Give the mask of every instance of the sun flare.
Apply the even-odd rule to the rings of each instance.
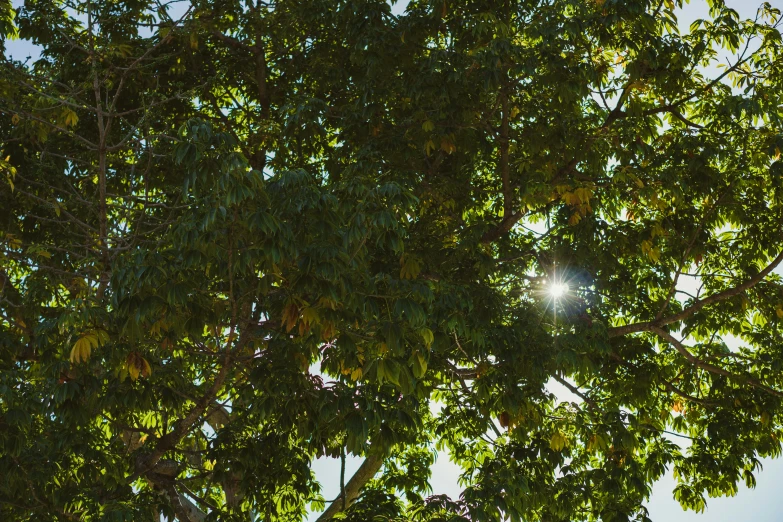
[[[562,297],[568,293],[569,289],[568,284],[564,283],[555,282],[550,284],[549,289],[549,293],[554,299],[558,299]]]

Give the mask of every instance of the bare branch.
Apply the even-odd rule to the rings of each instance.
[[[578,396],[584,400],[588,404],[592,407],[596,409],[600,409],[596,401],[586,395],[580,390],[565,379],[556,374],[551,376],[559,383],[565,387],[574,394]]]

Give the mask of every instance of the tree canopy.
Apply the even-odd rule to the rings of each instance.
[[[114,521],[300,521],[309,510],[352,521],[646,521],[651,484],[671,469],[678,479],[674,497],[686,508],[703,511],[707,497],[734,494],[741,482],[752,486],[762,457],[780,455],[783,435],[783,280],[774,271],[783,258],[783,54],[779,11],[764,3],[755,19],[743,20],[720,0],[709,0],[709,16],[680,31],[676,17],[683,0],[414,0],[397,16],[385,0],[27,0],[17,9],[0,0],[0,450],[0,516],[3,520]],[[342,478],[339,498],[324,498],[310,464],[322,456],[364,458],[358,473]],[[460,498],[432,495],[428,480],[437,450],[444,451],[463,469]],[[41,57],[25,62],[5,56],[7,40],[18,36],[39,45]],[[553,395],[551,382],[571,391],[574,401]]]

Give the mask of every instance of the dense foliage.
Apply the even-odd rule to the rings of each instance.
[[[679,480],[674,496],[687,508],[702,510],[707,496],[733,494],[741,481],[753,485],[760,457],[779,455],[783,436],[783,281],[773,271],[783,257],[783,56],[778,11],[764,4],[755,20],[742,20],[719,0],[711,0],[708,17],[679,32],[676,17],[683,0],[414,0],[399,17],[385,0],[79,0],[28,0],[16,11],[0,0],[0,31],[40,45],[41,58],[24,62],[3,57],[0,79],[0,517],[4,520],[213,520],[296,521],[313,509],[350,520],[481,521],[648,520],[644,502],[668,466]],[[324,499],[309,466],[320,455],[365,457],[358,474],[344,478],[340,498]],[[461,497],[430,496],[428,477],[436,449],[446,450],[464,471]],[[568,402],[551,394],[552,382],[579,398]]]

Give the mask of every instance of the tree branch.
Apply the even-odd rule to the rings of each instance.
[[[771,388],[748,376],[739,375],[717,366],[702,360],[694,355],[678,340],[669,333],[661,328],[655,326],[650,326],[649,331],[654,333],[674,346],[675,349],[693,365],[708,372],[746,382],[753,387],[757,388],[777,397],[783,397],[783,392]]]
[[[600,409],[596,401],[586,395],[580,390],[565,379],[555,374],[556,375],[551,376],[559,383],[568,389],[572,393],[578,396],[584,400],[588,404],[592,407],[596,409]]]
[[[359,496],[360,491],[365,484],[371,480],[380,469],[383,462],[383,457],[376,455],[369,455],[345,486],[345,492],[344,503],[342,494],[334,501],[330,505],[319,517],[315,522],[324,522],[330,520],[337,514],[343,511],[343,503],[346,508],[351,506]]]
[[[706,400],[695,397],[685,392],[670,382],[662,378],[661,381],[664,386],[666,390],[679,396],[690,402],[698,404],[704,407],[712,407],[718,404],[714,401]]]
[[[180,522],[206,522],[207,514],[202,511],[189,499],[184,495],[177,492],[173,484],[171,484],[161,490],[175,513]]]
[[[613,327],[608,329],[608,335],[610,338],[623,336],[632,333],[647,331],[653,331],[652,328],[659,328],[686,319],[706,306],[738,295],[746,290],[750,289],[772,272],[783,260],[783,250],[771,263],[757,274],[749,279],[745,282],[734,287],[709,296],[702,299],[698,299],[690,306],[677,313],[653,321],[641,322],[618,327]]]
[[[212,30],[211,34],[218,39],[229,46],[235,49],[244,51],[249,53],[253,52],[252,46],[245,43],[237,39],[224,34],[221,32],[216,30]]]
[[[509,106],[507,93],[503,92],[501,94],[502,117],[500,135],[500,144],[499,142],[500,154],[499,165],[501,174],[504,216],[509,216],[514,214],[512,196],[512,190],[510,182],[509,167]]]

